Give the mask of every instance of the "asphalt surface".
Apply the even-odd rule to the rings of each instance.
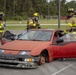
[[[49,63],[46,63],[43,65],[37,67],[39,68],[35,69],[21,69],[15,68],[5,67],[1,67],[0,65],[0,75],[76,75],[76,58],[67,58],[63,61],[62,61],[59,59],[53,61]],[[18,34],[24,31],[10,31],[17,34]]]

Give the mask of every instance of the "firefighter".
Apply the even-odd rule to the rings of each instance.
[[[41,28],[39,23],[38,22],[39,18],[39,14],[37,12],[33,14],[33,22],[37,24],[35,25],[39,28],[37,29]]]
[[[34,18],[28,18],[27,25],[27,30],[32,29],[39,29],[41,27],[37,24],[39,23],[37,23],[32,19]]]
[[[39,14],[38,13],[34,13],[33,21],[34,20],[38,25]]]
[[[4,16],[3,12],[0,12],[0,41],[2,38],[2,36],[4,32],[4,22],[3,19],[4,21]]]
[[[36,27],[36,23],[34,23],[32,18],[28,18],[27,25],[27,30],[31,29],[35,29]]]
[[[67,32],[72,32],[74,28],[75,31],[76,27],[76,13],[74,9],[73,8],[69,8],[68,11],[67,21],[66,21],[68,25],[67,24],[66,31]]]

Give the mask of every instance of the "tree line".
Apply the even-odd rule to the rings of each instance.
[[[58,0],[49,0],[49,3],[48,0],[0,0],[0,11],[4,12],[5,16],[6,21],[7,20],[11,20],[9,19],[14,20],[20,20],[24,19],[24,20],[28,18],[28,17],[32,17],[34,12],[38,12],[41,18],[45,18],[47,16],[57,16],[58,14]],[[76,1],[75,0],[71,0],[71,2],[66,2],[66,0],[60,0],[60,6],[61,12],[61,16],[66,16],[67,14],[67,9],[71,7],[76,8]]]

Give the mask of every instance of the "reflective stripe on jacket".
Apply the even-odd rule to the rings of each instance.
[[[65,29],[64,32],[65,34],[69,34],[68,33]]]
[[[4,30],[0,30],[1,33],[5,31]]]
[[[68,26],[72,27],[76,27],[76,15],[74,15],[74,16],[67,20],[68,24]]]
[[[76,27],[76,24],[68,23],[68,26],[72,27]]]
[[[3,23],[0,23],[0,32],[4,32],[4,30]]]

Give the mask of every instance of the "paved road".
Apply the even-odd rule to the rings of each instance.
[[[36,69],[24,69],[10,68],[4,67],[0,67],[0,75],[76,75],[76,59],[67,59],[63,62],[59,60],[54,60],[53,62],[47,63],[41,66],[37,66],[39,67]]]
[[[39,67],[36,69],[24,69],[10,68],[4,67],[0,67],[0,75],[76,75],[76,59],[74,58],[68,58],[64,61],[63,62],[58,59],[53,61],[54,62],[47,63],[41,66],[37,66]],[[22,32],[24,31],[12,31],[12,32],[17,34]]]
[[[28,24],[7,24],[7,26],[26,26]],[[57,24],[39,24],[41,25],[45,25],[43,26],[50,25],[59,25]],[[63,25],[68,25],[66,24],[60,24]]]

